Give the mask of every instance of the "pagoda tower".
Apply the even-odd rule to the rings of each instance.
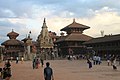
[[[40,35],[39,35],[37,40],[38,46],[38,52],[40,55],[40,57],[42,53],[43,54],[44,54],[44,58],[47,58],[52,50],[53,48],[53,43],[52,39],[49,34],[47,25],[46,24],[45,17],[44,19],[42,29]],[[42,56],[43,56],[43,55],[42,55]]]
[[[10,59],[12,57],[14,59],[16,59],[16,57],[23,57],[24,55],[24,43],[23,42],[16,39],[16,38],[20,35],[12,30],[13,31],[7,34],[7,35],[9,38],[9,40],[7,40],[0,45],[4,45],[5,46],[5,50],[3,56],[4,59]]]
[[[83,43],[93,38],[87,35],[83,34],[83,32],[85,29],[89,29],[90,27],[76,22],[74,18],[73,21],[73,22],[60,30],[63,31],[64,31],[68,34],[65,36],[61,36],[56,42],[57,46],[58,44],[59,55],[65,57],[67,55],[80,55],[86,53],[86,49],[84,44],[83,46]]]

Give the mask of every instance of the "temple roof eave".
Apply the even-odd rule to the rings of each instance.
[[[115,41],[119,41],[120,39],[120,34],[116,34],[118,35],[114,35],[106,36],[102,37],[94,38],[84,43],[85,44],[91,44],[102,43]]]
[[[84,29],[89,29],[90,27],[83,28],[77,27],[67,27],[69,26],[63,28],[59,31],[67,31],[67,30],[76,28],[86,30]]]
[[[65,31],[69,29],[75,28],[84,29],[82,30],[88,29],[91,27],[81,24],[77,23],[74,21],[72,21],[74,22],[65,27],[60,30],[61,31]]]
[[[55,43],[57,43],[67,41],[87,41],[93,38],[84,34],[69,34],[71,35],[64,36],[59,38]]]
[[[23,46],[25,44],[23,42],[16,39],[11,39],[9,40],[8,40],[2,43],[1,45],[19,45]]]

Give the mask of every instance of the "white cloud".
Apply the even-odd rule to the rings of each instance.
[[[95,37],[101,36],[100,33],[101,30],[105,30],[104,31],[106,35],[111,34],[119,34],[120,30],[119,25],[120,27],[120,21],[119,23],[120,19],[120,16],[115,12],[105,12],[101,13],[97,13],[95,17],[88,19],[86,19],[80,20],[87,24],[92,28],[87,31],[86,32],[86,33],[91,35]]]
[[[16,0],[0,0],[0,30],[4,30],[4,32],[5,33],[1,32],[1,39],[3,36],[2,34],[6,34],[11,31],[12,27],[17,32],[20,34],[20,39],[24,38],[29,31],[32,31],[31,37],[33,37],[35,41],[36,39],[39,34],[40,33],[43,22],[43,18],[45,17],[46,18],[46,22],[49,30],[56,32],[59,36],[60,32],[60,29],[72,23],[73,22],[73,18],[76,18],[76,22],[92,27],[90,29],[86,30],[85,29],[85,34],[95,37],[101,36],[100,35],[100,31],[103,30],[105,31],[105,34],[118,34],[120,31],[120,27],[119,29],[120,23],[120,1],[115,2],[114,0],[104,1],[106,0],[75,0],[71,1],[67,0],[62,1],[58,0]]]

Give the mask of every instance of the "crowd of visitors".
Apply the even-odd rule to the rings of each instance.
[[[108,66],[112,66],[114,70],[117,70],[117,59],[118,59],[118,61],[120,63],[119,57],[115,56],[114,54],[113,56],[106,57],[107,64]],[[87,58],[87,62],[89,66],[89,68],[92,68],[92,64],[94,65],[100,65],[103,62],[101,61],[101,57],[100,56],[93,56],[93,58],[92,59]],[[92,63],[93,62],[93,63]],[[120,65],[120,64],[119,64]]]
[[[12,76],[11,71],[11,65],[10,60],[9,60],[5,61],[5,63],[4,68],[0,68],[0,80],[10,80],[11,76]],[[95,54],[92,58],[88,58],[84,56],[82,56],[82,59],[86,59],[87,61],[88,66],[90,69],[94,66],[92,65],[100,65],[102,62],[101,57],[96,55]],[[115,55],[107,57],[106,58],[106,62],[108,66],[113,66],[111,67],[115,70],[117,70],[117,65],[116,61],[118,60],[120,65],[120,57],[114,56]],[[51,80],[55,79],[53,77],[53,72],[52,68],[49,67],[50,63],[48,62],[47,61],[46,66],[44,69],[44,79],[46,80],[50,80],[53,79]],[[32,62],[32,65],[33,69],[38,69],[41,64],[41,67],[45,66],[44,65],[44,60],[39,58],[35,57]],[[66,58],[69,60],[77,60],[81,57],[77,56],[71,56],[71,55]],[[17,56],[16,59],[16,64],[18,64],[19,60]],[[22,56],[21,61],[22,64],[24,60],[24,59]],[[12,63],[12,60],[11,61]]]

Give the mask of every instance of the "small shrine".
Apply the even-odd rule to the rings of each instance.
[[[31,30],[28,35],[29,36],[25,38],[21,41],[23,41],[25,46],[24,45],[25,51],[25,59],[28,60],[33,60],[36,56],[36,51],[37,53],[36,49],[37,51],[36,46],[36,42],[33,42],[31,36],[30,38]]]

